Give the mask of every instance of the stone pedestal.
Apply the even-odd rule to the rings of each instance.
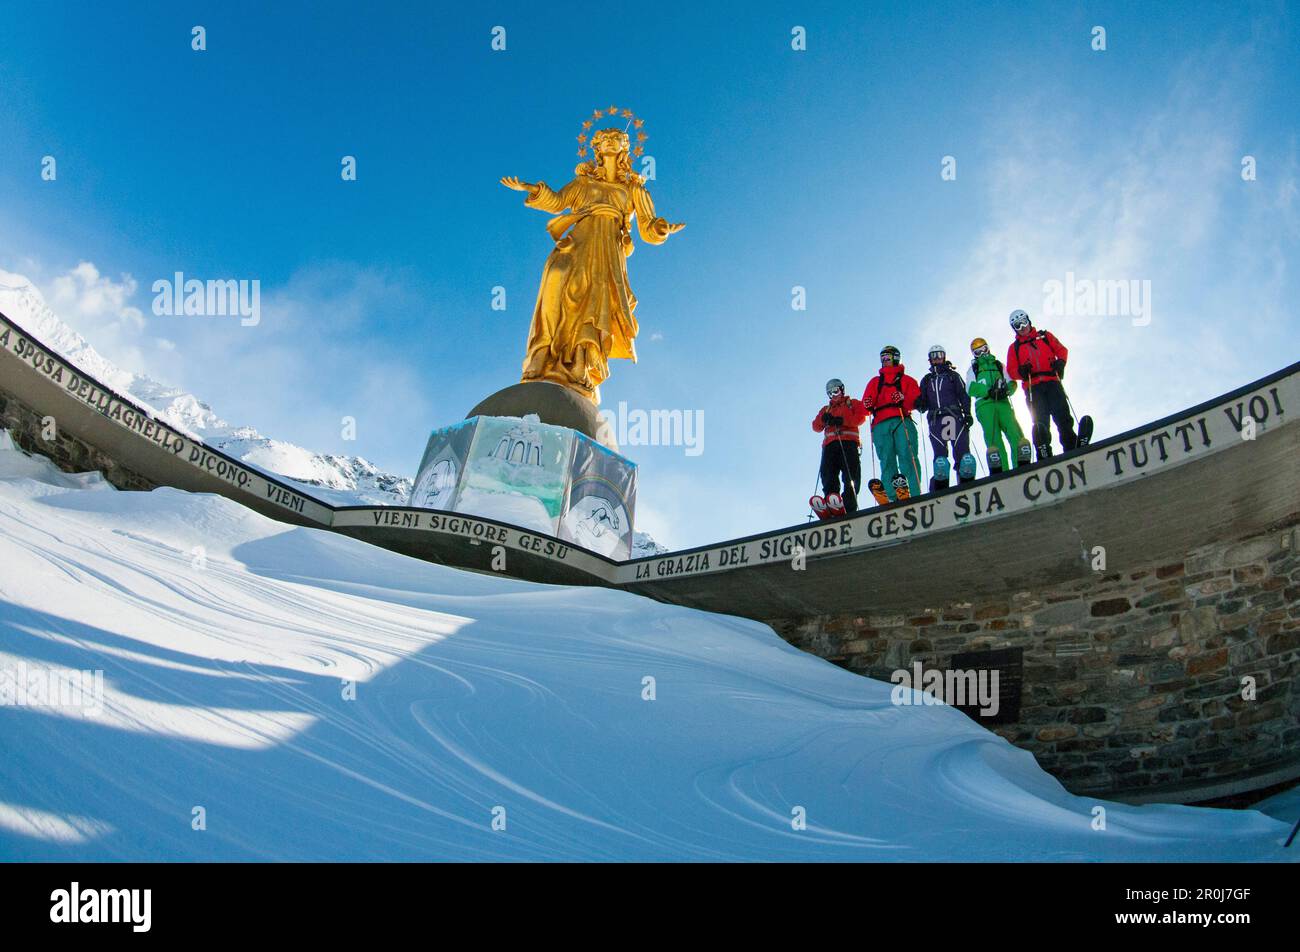
[[[617,453],[619,449],[611,429],[599,416],[596,405],[572,390],[552,382],[538,381],[518,383],[499,391],[484,399],[467,414],[467,419],[482,416],[509,417],[525,417],[534,414],[541,423],[568,428],[584,435]]]
[[[526,416],[477,414],[458,424],[433,431],[429,438],[409,504],[413,507],[476,514],[560,539],[617,560],[630,558],[636,493],[636,465],[586,433],[597,419],[593,405],[588,416],[565,398],[571,393],[556,384],[519,384],[489,398],[478,406],[520,407],[541,402],[551,419],[572,419],[584,428],[546,423],[531,409]],[[572,400],[585,403],[577,394]]]

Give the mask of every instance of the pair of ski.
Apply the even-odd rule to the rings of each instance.
[[[842,497],[839,493],[831,493],[825,496],[814,494],[809,501],[810,506],[815,514],[822,520],[843,516],[847,513]]]
[[[1017,467],[1031,466],[1036,451],[1038,462],[1052,458],[1050,432],[1034,428],[1035,445],[1025,440],[1018,448]],[[1093,432],[1093,418],[1089,415],[1079,417],[1075,450],[1081,450],[1087,447],[1090,443]],[[990,449],[987,454],[990,475],[995,475],[1003,471],[1001,456],[998,450]]]
[[[946,456],[937,456],[934,461],[934,473],[930,482],[930,488],[931,492],[949,488],[952,465]],[[961,482],[968,482],[974,480],[977,474],[976,461],[972,454],[966,452],[958,462],[957,471]]]
[[[1041,429],[1035,425],[1033,429],[1037,458],[1039,462],[1050,458],[1053,454],[1049,429],[1045,424]],[[1090,443],[1093,432],[1093,420],[1089,414],[1078,418],[1077,436],[1074,450],[1081,450],[1087,447]]]
[[[842,497],[839,493],[832,493],[824,497],[819,494],[813,495],[809,501],[810,506],[815,514],[823,520],[839,517],[847,514]],[[868,482],[868,489],[878,504],[885,505],[891,502],[880,479],[874,478]],[[896,500],[904,500],[910,498],[910,491],[906,478],[900,474],[893,479]]]
[[[1018,447],[1016,465],[1019,469],[1031,465],[1033,461],[1033,447],[1028,440],[1023,440]],[[996,449],[989,449],[986,455],[990,475],[995,475],[1003,471],[1002,459],[1000,451]]]

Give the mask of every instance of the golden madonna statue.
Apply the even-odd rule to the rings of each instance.
[[[530,329],[521,382],[548,381],[566,386],[599,405],[599,386],[609,375],[608,360],[618,358],[636,360],[634,342],[638,329],[635,312],[637,301],[629,285],[625,259],[634,252],[631,229],[634,216],[642,241],[658,245],[685,226],[657,217],[643,177],[632,170],[631,157],[643,153],[642,122],[625,109],[622,114],[637,130],[638,145],[631,151],[627,130],[604,128],[588,135],[593,120],[584,121],[578,156],[584,158],[589,146],[593,160],[579,163],[574,179],[557,192],[542,182],[531,184],[512,176],[500,179],[506,187],[527,193],[526,206],[553,214],[546,228],[556,243],[545,264]],[[598,120],[607,113],[597,109],[592,118]],[[609,107],[608,116],[618,115],[616,107]]]

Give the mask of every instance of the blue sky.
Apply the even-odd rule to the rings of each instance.
[[[703,412],[704,453],[689,457],[682,447],[626,447],[641,467],[640,526],[678,547],[800,521],[813,483],[820,443],[808,427],[830,375],[860,392],[890,341],[919,372],[931,342],[962,358],[976,334],[1005,351],[1009,310],[1024,307],[1073,349],[1068,385],[1079,412],[1093,412],[1102,436],[1209,397],[1297,359],[1296,261],[1300,238],[1298,9],[1285,3],[887,4],[490,4],[56,3],[6,6],[0,53],[0,266],[49,288],[83,261],[96,269],[60,313],[110,359],[198,393],[227,419],[318,450],[360,454],[395,472],[413,473],[429,429],[458,419],[483,396],[516,381],[541,267],[551,245],[544,218],[496,182],[505,173],[560,186],[571,177],[578,124],[596,107],[627,106],[645,119],[657,176],[649,185],[661,214],[688,227],[661,247],[640,246],[628,263],[642,330],[639,364],[615,362],[603,404]],[[152,315],[150,284],[177,271],[199,278],[261,279],[263,322]],[[1151,282],[1150,322],[1114,314],[1043,317],[1045,281],[1088,279]],[[357,156],[358,181],[340,180],[341,156]],[[193,25],[207,28],[207,51],[189,48]],[[339,419],[357,417],[357,440],[342,440]],[[44,155],[58,159],[57,181],[40,179]],[[807,51],[791,50],[793,26],[807,28]],[[493,26],[506,27],[507,50],[490,49]],[[807,310],[791,309],[792,287],[806,287]],[[508,292],[505,312],[490,309],[496,285]],[[1256,180],[1242,180],[1242,157],[1255,157]],[[956,179],[940,177],[943,156],[956,158]],[[1106,50],[1091,49],[1095,25],[1106,28]]]

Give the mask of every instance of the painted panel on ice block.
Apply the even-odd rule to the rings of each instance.
[[[585,437],[578,434],[575,443],[567,504],[559,531],[560,538],[611,558],[622,559],[629,557],[631,552],[636,483],[636,467],[630,461]]]
[[[565,490],[575,434],[569,429],[516,418],[478,417],[477,431],[455,507],[456,511],[484,516],[536,531],[555,535],[565,499]]]
[[[454,510],[457,492],[469,454],[475,430],[475,420],[468,420],[461,423],[436,430],[430,435],[411,496],[409,505],[420,508]]]

